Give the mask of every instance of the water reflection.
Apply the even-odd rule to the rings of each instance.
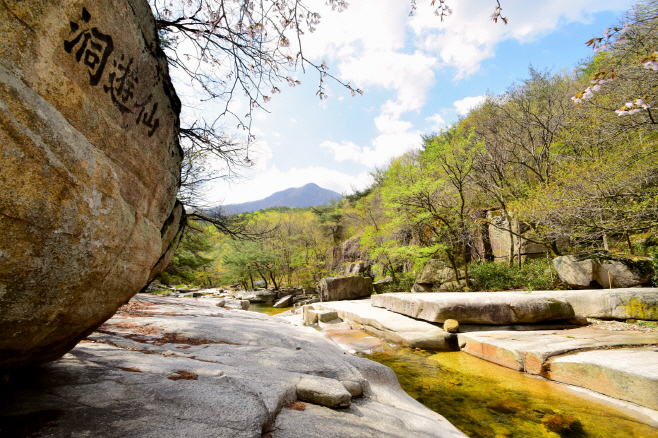
[[[251,303],[248,310],[269,315],[276,315],[287,311],[293,307],[281,308],[276,308],[272,307],[272,303]]]

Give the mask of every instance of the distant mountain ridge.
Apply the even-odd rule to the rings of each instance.
[[[342,198],[342,195],[334,191],[322,188],[312,182],[301,187],[282,190],[260,200],[236,204],[223,205],[222,209],[225,214],[236,214],[255,211],[273,207],[293,207],[304,208],[326,204],[330,203],[333,200],[338,200]]]

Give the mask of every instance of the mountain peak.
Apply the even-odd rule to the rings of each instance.
[[[255,211],[272,207],[293,207],[304,208],[326,204],[334,200],[342,199],[342,195],[334,191],[323,188],[314,183],[309,183],[301,187],[290,188],[277,192],[263,199],[244,203],[227,205],[222,208],[226,214],[236,214]]]

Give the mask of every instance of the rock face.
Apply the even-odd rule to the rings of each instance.
[[[425,265],[420,273],[417,277],[411,291],[415,293],[432,292],[440,291],[444,292],[461,291],[466,285],[465,280],[461,280],[464,276],[464,272],[459,269],[459,275],[460,281],[456,278],[454,269],[446,265],[443,261],[435,259],[430,259]]]
[[[372,296],[371,301],[372,305],[415,318],[433,322],[438,322],[442,323],[449,319],[454,319],[462,323],[503,325],[508,324],[531,323],[546,321],[568,319],[574,317],[574,311],[571,305],[564,299],[516,292],[474,292],[472,293],[421,293],[417,294],[401,293],[392,293]]]
[[[416,279],[415,282],[419,284],[440,284],[451,281],[455,281],[455,274],[453,269],[445,265],[445,263],[440,260],[430,259],[425,265],[423,269]]]
[[[0,374],[25,365],[56,360],[110,316],[157,273],[156,264],[172,250],[180,230],[182,206],[175,207],[182,153],[178,141],[180,103],[171,85],[165,57],[159,47],[154,20],[146,0],[109,0],[87,1],[59,1],[1,2],[0,10],[0,212]]]
[[[552,261],[560,278],[571,287],[585,289],[597,284],[607,289],[611,288],[624,288],[642,285],[650,280],[654,272],[652,259],[648,257],[630,257],[605,251],[592,251],[583,253],[558,257]]]
[[[369,259],[368,252],[360,249],[360,236],[356,236],[347,240],[338,246],[332,248],[328,255],[327,261],[329,269],[333,271],[342,271],[345,276],[356,275],[369,272],[373,262]]]
[[[320,297],[321,301],[327,301],[350,300],[367,297],[373,293],[372,278],[366,277],[355,276],[353,277],[330,277],[321,279],[317,287],[318,293]]]
[[[488,245],[493,260],[501,262],[508,261],[510,246],[513,246],[515,255],[521,254],[522,259],[527,259],[544,258],[547,251],[543,245],[531,242],[523,238],[512,238],[507,230],[511,229],[514,233],[521,234],[527,231],[527,227],[521,224],[512,217],[512,224],[509,223],[500,210],[490,210],[486,212],[486,220],[489,224],[485,229],[487,245],[482,241],[476,242],[476,246],[484,247]],[[560,238],[557,242],[557,247],[561,252],[570,246],[567,238]],[[488,258],[485,253],[489,251],[483,251],[484,258]]]

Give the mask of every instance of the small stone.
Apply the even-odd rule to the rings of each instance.
[[[225,299],[221,299],[216,305],[218,307],[224,307],[226,303],[226,300]]]
[[[568,322],[577,325],[581,326],[585,326],[588,325],[588,321],[586,317],[581,315],[575,315],[575,316],[569,319]]]
[[[328,322],[334,320],[338,318],[338,315],[336,311],[328,310],[322,310],[317,312],[317,316],[319,321],[322,322]]]
[[[340,381],[332,379],[315,376],[308,376],[301,379],[296,388],[298,400],[309,402],[328,407],[350,407],[352,396]]]
[[[457,333],[459,330],[459,323],[457,320],[453,319],[447,319],[444,323],[443,327],[444,331],[448,332],[449,333]]]

